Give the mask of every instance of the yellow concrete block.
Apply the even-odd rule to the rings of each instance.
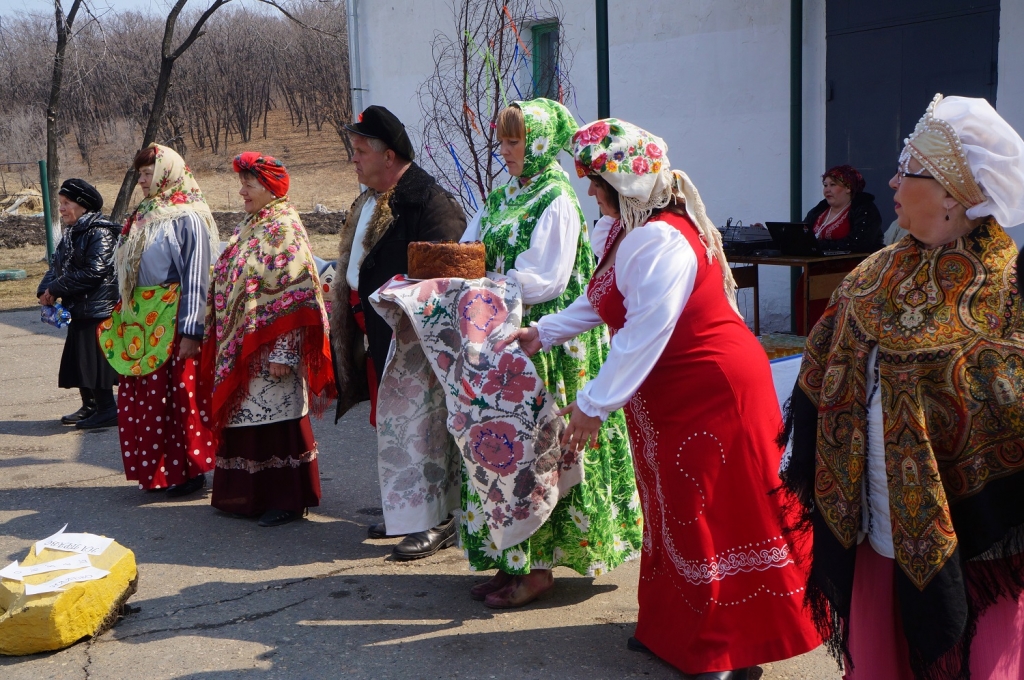
[[[109,575],[99,580],[70,584],[61,592],[25,596],[24,583],[39,585],[75,570],[57,571],[25,577],[24,582],[0,579],[0,655],[23,655],[55,650],[69,646],[85,637],[98,635],[116,622],[122,605],[136,591],[138,574],[134,553],[114,541],[100,556],[89,556],[92,566],[109,571]],[[37,556],[33,547],[21,565],[28,566],[68,557],[73,553],[45,549]]]

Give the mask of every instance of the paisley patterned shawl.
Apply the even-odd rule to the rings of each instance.
[[[843,646],[852,588],[853,560],[862,520],[866,468],[868,403],[866,374],[869,351],[878,346],[877,372],[883,415],[886,471],[899,600],[916,676],[931,678],[961,677],[976,617],[1000,596],[1020,594],[1024,581],[1024,402],[1024,322],[1017,282],[1017,248],[999,225],[990,220],[953,243],[926,251],[910,236],[868,258],[843,281],[809,338],[792,404],[794,420],[794,459],[784,476],[786,485],[808,498],[813,488],[814,562],[808,596],[826,634],[833,635],[833,652]]]
[[[286,197],[274,200],[239,224],[214,266],[210,282],[200,386],[212,393],[213,424],[219,430],[247,395],[251,375],[258,371],[277,338],[295,329],[304,329],[301,352],[308,375],[312,411],[319,416],[335,393],[329,341],[329,326],[316,267],[305,230],[294,207]]]
[[[515,266],[514,258],[506,258],[504,249],[490,247],[491,242],[506,242],[511,246],[517,245],[520,231],[531,233],[535,223],[556,198],[563,195],[571,197],[576,206],[585,231],[585,221],[567,174],[556,161],[558,153],[566,149],[578,127],[570,112],[561,104],[547,99],[513,102],[522,109],[526,133],[523,173],[488,194],[481,222],[481,239],[487,246],[487,270],[502,274]]]

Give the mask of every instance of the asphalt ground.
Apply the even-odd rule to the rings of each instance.
[[[626,651],[626,641],[636,624],[638,563],[630,563],[594,580],[559,567],[550,596],[521,610],[493,611],[470,599],[468,589],[485,578],[471,572],[457,547],[413,563],[388,560],[394,540],[367,541],[366,526],[380,519],[375,436],[367,422],[367,406],[356,408],[336,425],[328,418],[313,423],[318,442],[323,499],[306,520],[275,528],[259,528],[254,520],[232,519],[210,508],[208,491],[180,500],[142,491],[124,478],[115,429],[80,431],[60,425],[58,417],[79,407],[77,392],[55,387],[65,332],[40,323],[38,311],[0,313],[0,560],[23,559],[31,543],[69,523],[68,530],[107,535],[134,551],[140,572],[138,593],[129,600],[130,612],[108,632],[58,652],[22,657],[0,657],[0,679],[9,680],[56,678],[206,678],[362,678],[408,680],[435,678],[559,679],[682,678],[678,671],[648,654]],[[835,665],[820,648],[802,657],[761,666],[764,680],[840,678]]]

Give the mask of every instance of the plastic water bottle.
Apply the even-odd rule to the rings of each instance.
[[[57,328],[65,328],[71,321],[71,313],[59,303],[52,305],[45,305],[41,307],[41,321]]]

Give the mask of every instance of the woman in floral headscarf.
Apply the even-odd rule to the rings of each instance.
[[[486,248],[487,269],[514,278],[523,292],[524,325],[565,308],[583,292],[583,285],[593,272],[594,261],[582,212],[567,175],[555,159],[570,141],[577,126],[567,108],[547,98],[515,103],[500,112],[497,123],[502,155],[512,179],[489,195],[483,209],[473,218],[462,241],[482,240]],[[562,565],[588,576],[602,575],[638,553],[643,528],[625,424],[621,412],[615,411],[600,430],[595,447],[582,453],[586,480],[561,499],[549,519],[527,542],[498,551],[480,517],[480,500],[467,482],[463,484],[461,540],[473,570],[499,569],[496,577],[471,589],[471,596],[494,608],[523,606],[553,586],[552,567]],[[579,388],[596,375],[608,350],[607,329],[595,327],[533,359],[535,366],[560,408],[573,401]]]
[[[308,507],[319,505],[320,488],[316,446],[308,414],[312,402],[314,413],[321,412],[334,391],[327,318],[317,270],[303,225],[288,198],[289,176],[283,164],[271,157],[248,151],[233,159],[248,218],[239,224],[213,269],[200,386],[212,392],[211,407],[212,426],[224,442],[218,453],[211,505],[235,516],[260,516],[259,526],[277,526],[301,518]]]
[[[814,533],[813,566],[807,585],[808,600],[837,660],[847,661],[847,679],[1020,680],[1024,677],[1024,314],[1019,251],[1003,227],[1024,223],[1024,141],[985,99],[936,96],[908,139],[891,182],[899,224],[909,235],[863,261],[838,287],[826,312],[810,334],[791,402],[793,454],[783,478],[804,504]]]
[[[111,317],[98,327],[100,344],[109,362],[121,376],[118,398],[118,423],[126,476],[148,491],[167,488],[170,496],[193,493],[205,486],[205,472],[212,469],[214,460],[213,436],[209,429],[209,407],[197,394],[195,379],[198,355],[203,336],[210,265],[220,242],[216,225],[196,180],[179,154],[167,147],[153,144],[137,153],[134,163],[144,197],[122,230],[115,257],[120,299]]]
[[[578,175],[591,178],[591,191],[605,215],[595,229],[594,242],[603,255],[586,291],[563,312],[543,317],[536,326],[515,333],[527,354],[550,349],[603,322],[613,329],[610,353],[599,374],[577,393],[562,444],[578,450],[590,443],[608,414],[625,406],[645,521],[637,627],[628,647],[648,650],[685,672],[706,680],[746,680],[751,666],[804,653],[821,643],[802,604],[808,548],[806,533],[786,530],[790,523],[781,495],[773,495],[782,451],[776,440],[782,423],[766,355],[736,310],[735,285],[723,253],[720,234],[707,216],[698,192],[685,173],[670,168],[664,140],[628,123],[607,118],[577,131],[573,148]]]

